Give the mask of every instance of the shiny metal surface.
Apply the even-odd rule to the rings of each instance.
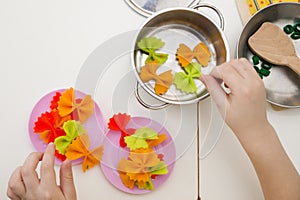
[[[125,1],[133,10],[142,15],[146,17],[148,17],[154,13],[161,10],[174,7],[191,7],[194,5],[195,5],[201,1],[199,0],[153,0],[125,0]]]
[[[139,75],[140,69],[144,65],[147,55],[143,53],[138,49],[137,44],[142,38],[153,36],[161,39],[165,42],[165,46],[158,51],[169,54],[168,60],[164,65],[160,66],[157,72],[159,74],[170,69],[171,69],[173,74],[183,71],[177,62],[175,54],[180,43],[184,43],[192,49],[200,42],[204,42],[208,47],[212,55],[208,66],[202,68],[202,73],[207,74],[217,65],[229,60],[229,47],[225,36],[222,30],[210,19],[195,9],[185,8],[174,8],[172,9],[167,9],[157,13],[149,18],[147,20],[142,26],[134,42],[134,50],[132,54],[132,62],[137,79],[139,83],[150,95],[163,102],[173,104],[188,104],[197,102],[200,100],[205,98],[209,95],[205,87],[200,80],[195,80],[197,87],[197,94],[187,94],[180,91],[173,84],[165,95],[159,95],[155,94],[154,89],[155,82],[151,81],[143,83]],[[222,22],[223,17],[220,18]]]
[[[237,58],[246,57],[250,62],[253,55],[248,46],[248,39],[251,35],[255,33],[262,23],[268,21],[274,23],[280,27],[284,27],[285,25],[294,23],[294,19],[300,17],[300,3],[277,3],[279,4],[274,4],[260,11],[252,17],[249,21],[244,27],[239,39],[237,47]],[[283,107],[291,108],[296,107],[300,107],[300,76],[287,67],[281,66],[274,66],[271,70],[270,76],[263,78],[266,90],[267,97],[267,101],[275,105]],[[293,41],[298,57],[300,54],[300,41]]]
[[[165,108],[171,104],[168,103],[163,103],[159,105],[153,105],[145,102],[141,96],[139,90],[139,83],[137,82],[135,90],[135,96],[139,103],[143,106],[148,109],[155,110],[159,110]]]

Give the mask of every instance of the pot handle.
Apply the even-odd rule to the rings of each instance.
[[[139,103],[144,107],[148,109],[155,110],[159,110],[164,108],[170,105],[169,103],[164,103],[160,105],[154,105],[154,106],[147,103],[142,99],[139,93],[139,84],[137,81],[135,91],[135,96]]]
[[[204,7],[211,9],[216,12],[216,13],[218,16],[220,20],[220,27],[224,32],[225,24],[225,20],[223,15],[220,10],[216,7],[212,5],[204,3],[197,3],[199,4],[195,4],[197,5],[190,7],[197,10],[199,9],[197,8]]]

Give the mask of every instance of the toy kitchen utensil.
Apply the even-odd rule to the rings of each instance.
[[[258,55],[267,61],[271,63],[276,65],[280,65],[289,67],[299,75],[300,75],[300,59],[297,55],[295,50],[294,45],[290,38],[283,32],[283,30],[276,25],[270,22],[266,22],[249,38],[248,43],[251,49]]]

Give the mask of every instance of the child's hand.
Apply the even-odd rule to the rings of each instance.
[[[210,94],[216,103],[228,126],[239,136],[246,134],[247,130],[253,132],[257,128],[264,127],[268,124],[266,114],[266,100],[265,89],[262,81],[253,67],[246,59],[238,59],[218,66],[212,71],[210,75],[203,75],[200,79],[207,87]],[[231,92],[227,94],[220,85],[220,81],[224,81],[225,85],[229,88]]]
[[[11,176],[8,185],[7,194],[10,199],[17,200],[24,199],[28,200],[37,199],[70,200],[76,200],[76,192],[73,179],[72,169],[72,165],[70,161],[66,161],[61,165],[60,170],[60,186],[57,185],[56,181],[56,177],[54,169],[54,157],[55,149],[54,144],[50,143],[48,146],[44,154],[43,153],[35,152],[30,154],[25,161],[23,166],[17,168]],[[37,165],[41,160],[40,173],[40,179],[36,171]]]

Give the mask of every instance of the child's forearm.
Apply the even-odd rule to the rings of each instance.
[[[298,173],[285,151],[273,127],[269,123],[262,127],[258,127],[260,128],[251,133],[250,130],[244,130],[248,133],[237,134],[237,136],[252,162],[260,181],[263,191],[266,200],[300,200],[300,177]]]
[[[261,183],[266,200],[300,200],[300,178],[298,173],[286,153],[279,140],[275,131],[268,121],[266,113],[266,97],[265,88],[263,82],[251,64],[247,59],[243,58],[226,63],[215,67],[209,75],[203,75],[199,78],[206,86],[209,92],[216,104],[226,123],[233,131],[236,135],[249,156],[253,164]],[[219,80],[222,80],[230,90],[228,94],[220,85]]]

